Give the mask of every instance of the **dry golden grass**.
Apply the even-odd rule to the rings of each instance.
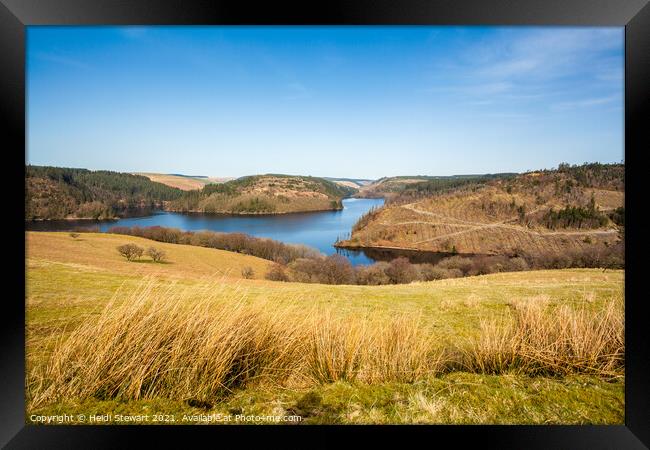
[[[623,423],[623,369],[620,362],[607,369],[607,358],[595,358],[598,371],[582,363],[565,377],[548,358],[534,364],[500,365],[498,375],[484,374],[475,362],[474,368],[463,367],[469,346],[488,341],[480,322],[501,316],[508,326],[513,325],[520,303],[543,303],[547,321],[561,305],[576,313],[585,307],[582,323],[595,327],[587,341],[596,343],[598,332],[609,343],[613,336],[622,336],[622,321],[613,335],[595,321],[610,303],[623,298],[623,271],[582,269],[517,272],[389,286],[346,286],[292,283],[239,279],[240,271],[216,276],[211,267],[227,272],[231,256],[249,262],[256,258],[201,248],[169,245],[170,264],[128,263],[114,249],[125,238],[145,247],[160,243],[123,236],[82,234],[75,240],[66,233],[27,233],[26,361],[28,413],[53,414],[68,411],[87,414],[105,411],[192,413],[200,412],[190,400],[204,400],[215,407],[209,411],[226,414],[232,406],[258,415],[291,410],[307,390],[323,394],[323,405],[305,422],[320,423]],[[577,349],[584,326],[558,328]],[[585,343],[582,352],[613,353]],[[148,287],[141,284],[145,274],[154,280]]]
[[[512,370],[533,374],[565,375],[573,373],[585,373],[608,377],[622,376],[625,349],[624,338],[624,306],[622,297],[612,297],[596,310],[587,301],[577,306],[568,305],[550,306],[548,298],[534,298],[527,301],[513,302],[511,315],[481,322],[480,338],[474,341],[466,348],[464,365],[468,370],[483,373],[502,373]]]
[[[322,382],[332,382],[342,380],[353,380],[357,378],[364,359],[363,349],[367,347],[367,323],[363,322],[358,323],[348,320],[343,320],[339,317],[333,317],[333,311],[326,310],[314,317],[312,322],[314,326],[308,336],[308,348],[307,367],[310,374],[315,380]]]
[[[68,233],[48,232],[26,232],[27,253],[31,261],[54,261],[61,263],[82,266],[87,270],[98,269],[133,275],[152,276],[150,275],[187,279],[200,279],[208,277],[217,277],[242,278],[242,268],[251,267],[254,273],[252,278],[263,279],[272,262],[260,258],[222,250],[175,244],[169,244],[131,236],[100,233],[83,233],[76,239],[70,237]],[[134,243],[144,248],[153,247],[164,251],[167,256],[163,263],[154,263],[149,257],[143,257],[139,260],[130,262],[118,254],[116,247],[127,243]]]
[[[222,297],[219,285],[180,288],[172,286],[161,292],[152,281],[131,293],[119,292],[95,319],[86,321],[55,346],[46,364],[34,366],[29,376],[28,394],[33,405],[64,398],[102,398],[133,399],[163,397],[182,399],[208,400],[260,376],[277,376],[280,381],[296,360],[296,327],[287,327],[277,320],[277,312],[256,304],[247,303],[235,296]],[[290,315],[286,308],[282,313]]]
[[[136,173],[136,175],[141,175],[150,179],[151,181],[160,183],[186,191],[201,189],[207,184],[227,181],[233,178],[228,177],[222,178],[194,178],[167,174],[145,173]]]
[[[443,348],[434,341],[433,334],[422,326],[417,315],[403,314],[394,317],[387,323],[357,316],[351,320],[337,317],[330,311],[317,311],[312,316],[307,334],[309,341],[309,350],[307,364],[309,373],[316,382],[325,383],[339,381],[361,381],[371,383],[382,383],[394,381],[410,383],[441,371],[443,367]]]
[[[375,332],[372,336],[373,340],[370,344],[369,358],[373,361],[371,365],[373,369],[364,380],[373,383],[381,383],[389,381],[395,381],[411,383],[442,372],[446,369],[448,355],[444,346],[436,337],[435,333],[422,325],[420,316],[401,315],[393,318],[391,322],[383,326],[374,326]]]
[[[265,301],[249,301],[231,292],[225,295],[221,284],[180,287],[173,284],[163,288],[151,280],[131,292],[120,290],[100,313],[86,321],[57,342],[46,359],[29,365],[28,392],[31,408],[63,399],[84,398],[135,400],[159,397],[211,401],[234,388],[254,381],[265,380],[278,385],[333,382],[341,380],[375,382],[399,381],[412,382],[438,368],[439,358],[433,358],[430,337],[424,334],[416,318],[403,316],[389,323],[387,327],[373,326],[364,316],[348,317],[345,321],[332,310],[313,309],[307,312],[299,302],[276,307]]]
[[[604,309],[592,309],[590,304],[549,306],[545,300],[514,303],[512,315],[497,321],[484,322],[479,334],[457,347],[438,340],[433,329],[423,324],[417,314],[397,315],[378,323],[369,315],[344,313],[332,307],[307,307],[300,301],[251,300],[219,283],[188,286],[166,285],[150,280],[134,290],[119,290],[101,312],[89,316],[70,333],[61,333],[60,338],[44,356],[28,363],[27,394],[30,409],[68,399],[134,400],[160,398],[213,402],[236,388],[262,382],[275,386],[294,386],[317,385],[338,381],[357,381],[372,384],[392,382],[411,383],[454,370],[482,373],[502,373],[515,370],[530,375],[564,375],[570,373],[586,373],[609,377],[621,375],[623,370],[623,315],[621,299],[610,300]]]

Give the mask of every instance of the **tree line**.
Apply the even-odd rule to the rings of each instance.
[[[592,267],[608,269],[625,268],[623,242],[606,247],[592,246],[560,253],[549,253],[532,256],[519,251],[517,255],[485,255],[467,256],[457,255],[445,258],[435,264],[414,264],[404,257],[395,258],[389,262],[380,261],[370,265],[352,266],[348,258],[340,255],[325,256],[315,249],[304,245],[288,244],[270,239],[254,237],[243,233],[229,233],[206,231],[195,232],[163,227],[111,227],[109,233],[132,235],[162,242],[190,245],[220,249],[259,257],[275,262],[265,277],[271,280],[310,283],[375,285],[396,284],[506,272],[543,269],[584,268]]]
[[[352,266],[348,259],[340,255],[323,256],[309,259],[299,258],[288,264],[275,263],[265,277],[270,280],[308,283],[374,285],[403,284],[419,281],[428,281],[505,272],[511,272],[542,269],[586,268],[620,269],[624,267],[623,245],[621,244],[609,248],[593,247],[561,253],[549,253],[533,257],[527,256],[479,255],[470,257],[458,255],[447,257],[435,264],[426,263],[418,264],[411,263],[407,257],[398,257],[389,262],[380,261],[369,265]]]
[[[108,233],[130,235],[167,243],[191,245],[235,252],[258,257],[283,264],[287,264],[299,258],[313,258],[321,255],[317,250],[307,246],[298,244],[288,244],[270,239],[251,236],[244,233],[228,233],[208,231],[183,231],[179,229],[156,226],[148,227],[130,227],[117,226],[109,228]]]
[[[387,203],[394,203],[398,204],[411,202],[416,200],[451,191],[461,188],[474,187],[478,187],[492,180],[512,178],[517,174],[510,173],[504,173],[502,174],[496,174],[474,175],[446,177],[435,178],[420,182],[407,185],[400,190],[397,195],[387,199]]]

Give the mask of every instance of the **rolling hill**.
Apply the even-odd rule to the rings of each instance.
[[[201,191],[187,191],[182,198],[169,204],[168,209],[173,211],[237,214],[277,214],[295,212],[329,210],[342,209],[342,199],[354,193],[355,189],[320,178],[314,177],[267,174],[243,177],[223,183],[206,185]]]
[[[166,175],[146,173],[136,174],[43,166],[26,166],[25,220],[88,219],[111,219],[130,214],[137,214],[157,209],[173,211],[236,214],[273,214],[342,209],[342,198],[350,196],[356,192],[356,188],[336,183],[322,178],[271,174],[248,176],[232,180],[206,177],[194,177],[177,174]]]
[[[439,189],[434,179],[419,183],[409,179],[410,185],[401,187],[384,207],[365,216],[355,225],[350,239],[339,243],[340,247],[351,248],[369,247],[406,249],[448,253],[475,254],[523,254],[536,256],[611,247],[622,244],[620,233],[624,224],[624,165],[587,164],[582,166],[561,165],[559,169],[531,172],[517,176],[484,180],[474,183],[461,183],[455,187]]]
[[[84,218],[93,219],[111,219],[129,212],[162,208],[167,201],[181,198],[183,191],[151,180],[144,176],[108,171],[92,171],[85,169],[27,165],[25,171],[25,220],[38,220]]]
[[[515,174],[503,173],[505,174],[467,175],[439,176],[426,176],[422,175],[414,176],[406,176],[384,177],[377,180],[360,186],[359,191],[355,196],[362,198],[385,198],[389,199],[414,186],[421,186],[434,184],[450,188],[459,186],[468,183],[484,181],[488,179],[512,176]]]
[[[197,176],[193,176],[178,174],[143,173],[134,173],[134,175],[140,175],[148,178],[152,181],[160,183],[186,191],[198,189],[202,189],[205,185],[215,183],[220,183],[232,180],[234,177],[219,177]]]
[[[343,186],[349,187],[355,189],[359,189],[365,186],[372,184],[375,180],[365,179],[341,178],[323,177],[327,180],[334,182]]]
[[[182,415],[217,414],[226,416],[235,414],[284,416],[301,415],[304,423],[382,423],[623,424],[625,382],[622,371],[612,378],[588,373],[557,375],[519,373],[515,371],[488,373],[455,365],[442,373],[420,374],[413,380],[399,374],[410,365],[391,365],[403,356],[420,362],[428,343],[465,346],[484,333],[483,322],[510,315],[514,305],[557,305],[559,311],[586,306],[603,315],[610,301],[623,298],[623,270],[577,269],[505,273],[466,278],[383,286],[326,285],[278,282],[261,279],[272,263],[255,257],[212,249],[156,242],[123,235],[83,233],[75,238],[66,233],[27,232],[26,237],[26,414],[97,414],[114,411],[129,415],[175,414],[180,425]],[[278,376],[252,377],[232,386],[224,395],[207,396],[209,401],[197,401],[194,392],[209,385],[203,378],[164,378],[152,391],[153,381],[187,367],[188,377],[204,366],[215,375],[220,353],[228,349],[227,344],[241,342],[230,335],[209,335],[210,329],[227,324],[251,337],[250,326],[266,319],[257,352],[280,340],[292,326],[314,326],[318,339],[289,336],[288,348],[299,348]],[[376,359],[385,372],[376,372],[377,378],[363,378],[364,372],[328,379],[301,376],[305,359],[313,356],[310,345],[323,342],[324,351],[331,348],[331,364],[338,368],[345,355],[360,356],[369,370]],[[165,263],[154,263],[147,257],[129,263],[117,253],[115,246],[129,242],[145,247],[152,245],[168,252]],[[385,353],[377,353],[381,339],[367,346],[364,339],[397,336]],[[254,267],[254,279],[243,279],[239,268]],[[175,361],[177,355],[205,355],[205,359]],[[71,378],[63,377],[59,386],[55,373],[70,369]],[[172,389],[190,389],[187,396]],[[243,352],[255,364],[254,353]],[[120,423],[115,413],[108,422]],[[178,323],[177,316],[191,321]],[[274,358],[262,362],[276,365]],[[95,377],[93,367],[103,374]],[[138,370],[129,369],[130,360]]]

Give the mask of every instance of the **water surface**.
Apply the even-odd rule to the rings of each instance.
[[[178,228],[185,231],[194,231],[205,230],[225,232],[240,232],[255,236],[269,238],[287,243],[303,244],[317,249],[327,255],[337,253],[337,249],[333,246],[337,239],[344,239],[348,237],[354,224],[362,215],[373,207],[378,207],[384,204],[384,199],[351,199],[343,199],[343,210],[271,215],[231,215],[194,213],[188,214],[160,211],[147,216],[123,218],[111,221],[77,220],[26,222],[27,229],[38,231],[66,231],[78,228],[90,228],[99,226],[101,232],[105,232],[114,226],[139,227],[158,226]],[[362,252],[339,250],[338,252],[348,257],[353,264],[369,264],[376,260]]]

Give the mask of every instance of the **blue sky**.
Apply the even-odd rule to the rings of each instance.
[[[361,178],[401,175],[442,175],[520,171],[556,167],[559,162],[621,162],[624,157],[623,122],[624,28],[506,27],[29,27],[27,34],[27,163],[133,172],[137,171],[217,176],[239,176],[258,173],[278,173]]]

